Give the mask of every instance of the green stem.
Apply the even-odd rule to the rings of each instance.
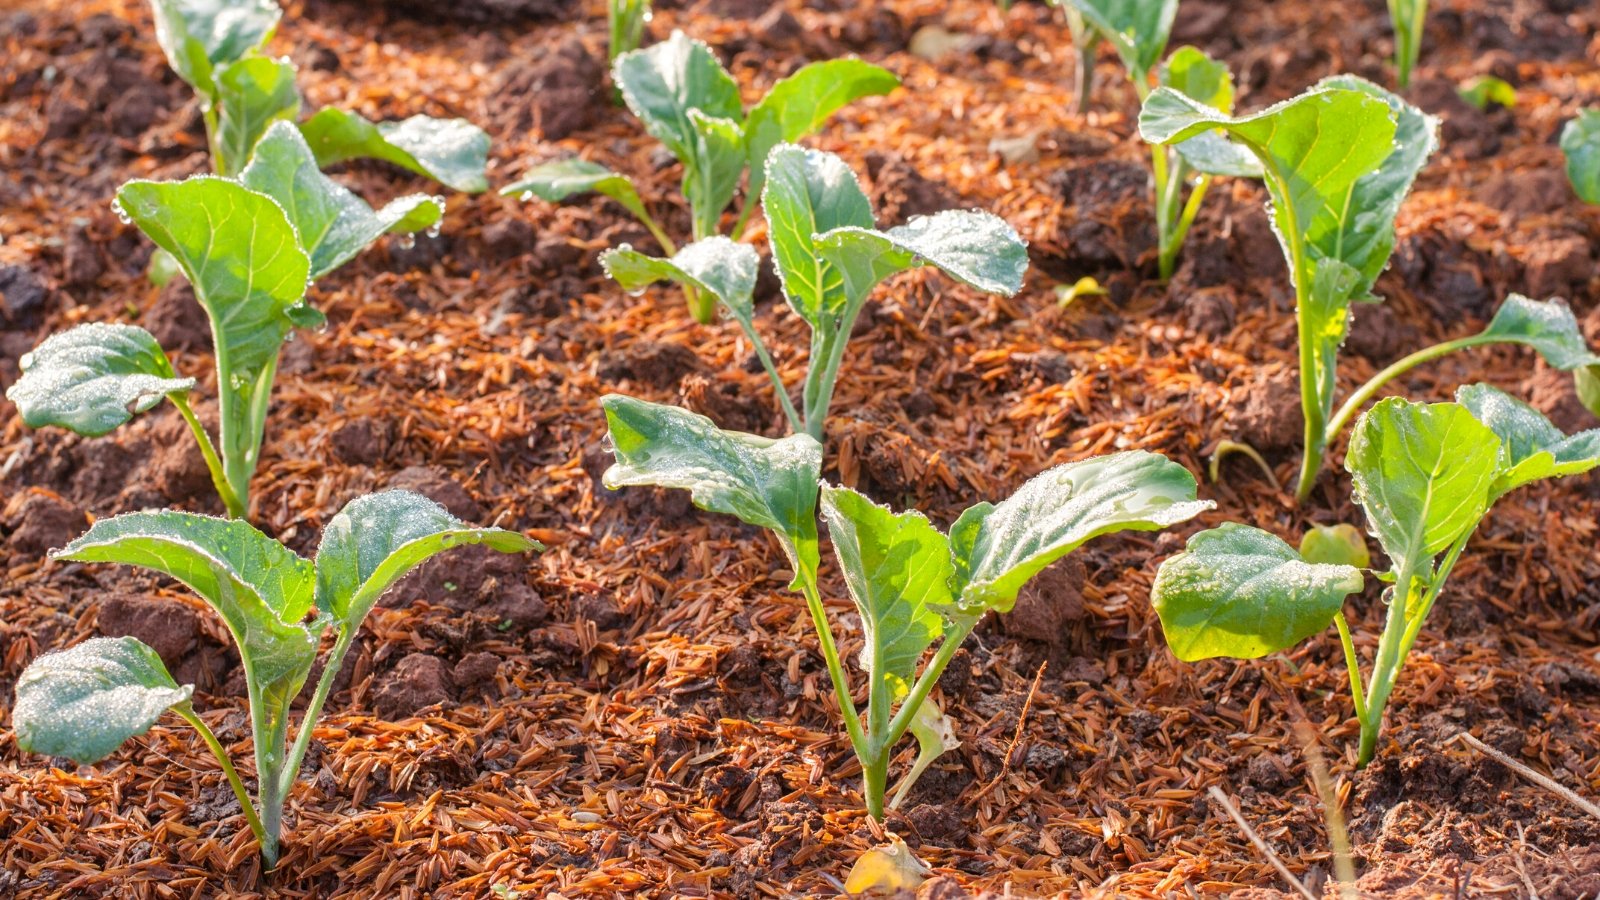
[[[280,776],[280,794],[286,798],[297,776],[308,748],[314,728],[354,638],[355,629],[345,625],[340,629],[320,676],[314,693],[302,718],[300,728]]]
[[[1493,338],[1487,338],[1480,334],[1440,343],[1415,352],[1393,363],[1375,375],[1351,394],[1324,429],[1324,444],[1333,441],[1360,411],[1384,385],[1413,368],[1419,365],[1461,349],[1495,342]]]
[[[676,254],[678,249],[675,243],[667,234],[664,229],[654,217],[641,205],[635,211],[640,222],[658,242],[662,249],[665,256],[670,257]]]
[[[968,617],[954,622],[951,630],[947,631],[934,658],[918,679],[889,724],[887,733],[881,736],[883,749],[886,753],[905,733],[914,719],[918,709],[925,700],[960,646],[979,621],[978,617]]]
[[[869,815],[880,823],[885,817],[885,798],[887,790],[887,773],[890,753],[886,749],[870,760],[863,758],[863,793]]]
[[[755,198],[746,195],[739,217],[729,235],[735,240],[741,241],[755,206]]]
[[[847,678],[827,618],[826,609],[822,601],[815,571],[805,564],[797,564],[800,587],[805,598],[825,661],[853,748],[865,767],[868,761],[870,745],[860,723],[860,717],[852,698]]]
[[[230,485],[222,462],[208,433],[200,422],[183,394],[170,394],[170,399],[188,424],[196,440],[206,464],[215,488],[224,504],[230,518],[241,519],[247,515],[247,509]]]
[[[739,321],[742,330],[751,343],[774,388],[777,397],[790,426],[791,432],[797,434],[805,431],[804,422],[795,407],[779,374],[766,346],[754,329],[753,323],[747,322],[741,317]]]
[[[814,352],[808,377],[815,387],[805,398],[805,431],[821,443],[824,439],[826,420],[835,388],[838,371],[842,363],[842,356],[855,322],[855,315],[849,315],[847,321],[841,324],[837,339],[826,347],[820,370]]]
[[[1210,175],[1200,175],[1193,187],[1177,221],[1160,250],[1159,269],[1162,281],[1169,280],[1175,272],[1176,260],[1212,180]]]
[[[1362,717],[1362,732],[1357,766],[1362,768],[1371,761],[1389,697],[1395,685],[1399,668],[1403,661],[1401,650],[1404,635],[1409,623],[1410,599],[1416,577],[1413,566],[1409,563],[1403,563],[1393,586],[1384,629],[1380,639],[1372,673],[1372,678],[1367,690],[1366,715]]]
[[[688,285],[683,285],[687,302],[694,320],[701,325],[710,325],[716,321],[716,298],[708,292],[703,293]]]
[[[1359,659],[1348,623],[1341,609],[1335,616],[1335,623],[1339,633],[1342,645],[1350,683],[1354,708],[1358,721],[1364,722],[1366,718],[1366,707]]]
[[[174,711],[195,728],[218,762],[230,785],[252,832],[262,847],[266,847],[266,831],[242,780],[221,743],[214,733],[198,715],[188,701],[172,707]]]

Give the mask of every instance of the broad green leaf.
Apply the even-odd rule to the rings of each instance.
[[[315,558],[316,606],[341,628],[354,632],[386,590],[423,561],[438,553],[458,546],[483,545],[505,554],[543,548],[540,544],[512,531],[468,526],[449,514],[442,506],[420,495],[399,489],[356,498],[345,506],[326,526]]]
[[[1189,662],[1216,657],[1253,659],[1290,647],[1329,626],[1349,595],[1363,589],[1362,570],[1348,565],[1306,563],[1291,546],[1270,533],[1236,523],[1229,523],[1198,533],[1189,539],[1185,551],[1162,562],[1150,593],[1168,644],[1178,658]]]
[[[667,41],[620,55],[613,66],[613,80],[620,89],[627,106],[643,123],[650,134],[665,145],[673,155],[687,166],[693,158],[698,134],[689,114],[693,109],[708,117],[728,120],[742,126],[744,115],[738,85],[704,43],[690,38],[680,31],[675,31]]]
[[[716,235],[721,215],[736,192],[745,168],[744,134],[739,123],[731,119],[711,116],[692,108],[688,114],[692,130],[690,156],[684,160],[683,192],[689,201],[697,237]]]
[[[1319,258],[1339,260],[1357,269],[1363,277],[1357,292],[1364,297],[1387,265],[1395,245],[1394,222],[1399,208],[1420,170],[1437,147],[1439,120],[1373,83],[1352,75],[1338,75],[1320,81],[1316,88],[1358,92],[1386,103],[1395,121],[1392,149],[1377,168],[1351,184],[1343,200],[1323,209],[1307,228],[1307,237]]]
[[[356,113],[325,107],[299,126],[321,167],[356,158],[380,159],[433,179],[453,189],[466,193],[478,193],[489,189],[485,170],[491,140],[485,132],[465,119],[437,119],[421,114],[396,122],[372,123]]]
[[[747,523],[774,531],[798,571],[815,572],[819,563],[815,520],[822,451],[819,443],[803,433],[776,440],[717,428],[710,419],[681,409],[612,394],[602,398],[615,462],[602,476],[606,488],[646,485],[690,490],[693,504],[708,511],[732,515]]]
[[[283,208],[272,198],[227,179],[199,176],[180,182],[131,181],[118,190],[116,208],[178,262],[211,322],[220,386],[222,452],[229,482],[242,494],[257,463],[267,402],[281,347],[292,328],[320,321],[320,314],[303,304],[311,265]]]
[[[282,14],[276,0],[152,0],[157,40],[173,69],[189,84],[208,98],[215,94],[214,71],[237,61],[263,46],[271,36]]]
[[[902,697],[915,677],[920,656],[944,631],[944,619],[936,610],[950,607],[950,580],[954,572],[948,539],[918,511],[908,511],[897,514],[850,489],[825,485],[821,490],[821,512],[848,588],[861,617],[865,643],[859,663],[872,680],[885,682],[889,699]]]
[[[838,59],[811,63],[773,85],[772,89],[751,109],[744,127],[748,165],[751,173],[749,196],[760,196],[763,186],[767,156],[778,143],[793,143],[820,130],[829,118],[844,106],[862,97],[888,94],[901,84],[896,76],[885,69],[857,59]]]
[[[1463,407],[1455,403],[1422,404],[1389,397],[1361,416],[1355,427],[1345,463],[1353,478],[1355,498],[1366,511],[1370,529],[1399,571],[1409,567],[1419,576],[1426,576],[1433,557],[1474,530],[1491,503],[1490,489],[1499,471],[1500,439]]]
[[[1600,358],[1587,347],[1578,323],[1570,308],[1558,300],[1536,301],[1519,294],[1510,294],[1502,304],[1486,329],[1477,336],[1484,342],[1506,342],[1522,344],[1531,347],[1553,367],[1566,371],[1575,371],[1600,364]]]
[[[548,202],[559,202],[577,194],[596,192],[613,199],[636,216],[646,218],[648,214],[643,202],[630,179],[598,164],[577,157],[538,165],[526,171],[521,180],[501,190],[501,194],[526,200],[535,196]]]
[[[784,143],[769,152],[762,204],[768,226],[772,255],[788,304],[815,329],[821,329],[828,314],[841,315],[847,305],[842,274],[817,252],[815,236],[842,227],[874,228],[871,204],[849,167],[837,156]]]
[[[1150,72],[1165,53],[1179,0],[1066,0],[1099,35],[1110,42],[1132,75],[1138,77]]]
[[[1234,107],[1235,93],[1233,76],[1225,63],[1213,59],[1203,51],[1193,46],[1184,46],[1173,52],[1157,71],[1158,83],[1162,86],[1173,88],[1195,100],[1226,114],[1231,114]]]
[[[88,323],[50,337],[20,359],[21,376],[5,395],[16,404],[24,422],[32,428],[56,425],[90,437],[101,436],[161,402],[167,395],[188,393],[196,384],[193,378],[178,378],[166,354],[146,330],[130,325]]]
[[[244,185],[276,199],[297,231],[302,249],[311,257],[310,278],[318,278],[348,261],[385,233],[410,233],[437,226],[445,210],[442,199],[416,193],[396,200],[376,212],[359,197],[322,173],[299,130],[287,122],[274,122],[256,146],[253,157],[239,178]]]
[[[190,587],[219,613],[236,642],[251,686],[279,697],[293,697],[303,684],[318,649],[317,633],[302,623],[313,609],[315,574],[312,564],[244,522],[170,510],[128,513],[97,521],[90,530],[53,555],[55,559],[136,565],[169,575]]]
[[[217,133],[218,168],[222,175],[236,175],[249,163],[253,150],[270,125],[279,121],[293,122],[300,112],[301,100],[295,85],[296,69],[291,62],[252,55],[228,66],[217,76],[217,92],[220,109]]]
[[[1575,191],[1583,201],[1592,204],[1600,204],[1600,106],[1580,110],[1577,116],[1565,124],[1561,132],[1559,143],[1565,157],[1567,173]]]
[[[722,236],[715,236],[689,244],[668,260],[639,253],[626,244],[602,253],[600,260],[606,273],[628,291],[641,290],[658,281],[669,280],[714,296],[743,324],[753,324],[754,309],[753,296],[759,265],[759,256],[753,247]]]
[[[1299,555],[1305,562],[1315,564],[1334,564],[1366,569],[1371,567],[1370,553],[1362,531],[1346,522],[1329,526],[1312,526],[1303,537],[1299,549]]]
[[[12,720],[18,746],[22,751],[52,756],[65,756],[81,764],[93,764],[113,753],[125,740],[145,733],[171,707],[188,702],[194,687],[177,685],[154,650],[133,637],[93,638],[66,650],[42,655],[31,663],[17,681]]]
[[[1592,429],[1569,436],[1564,433],[1533,407],[1487,384],[1474,384],[1458,388],[1456,400],[1500,438],[1500,471],[1491,493],[1493,499],[1536,480],[1580,474],[1600,466],[1600,429]]]
[[[1188,470],[1162,456],[1144,451],[1128,451],[1061,465],[1037,475],[1001,504],[980,503],[966,510],[949,531],[956,567],[957,604],[964,612],[1009,611],[1023,585],[1045,567],[1095,536],[1122,530],[1157,530],[1190,518],[1215,504],[1196,500],[1197,482]]]
[[[846,296],[854,303],[866,297],[877,284],[896,273],[924,265],[932,265],[961,282],[986,293],[1010,296],[1020,291],[1028,262],[1027,245],[1005,220],[984,211],[950,210],[911,219],[907,224],[882,231],[854,226],[838,227],[815,237],[816,251],[843,275]]]

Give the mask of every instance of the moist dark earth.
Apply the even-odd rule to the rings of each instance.
[[[423,491],[463,518],[527,531],[550,545],[539,557],[444,556],[391,592],[360,634],[290,802],[283,869],[266,879],[238,808],[203,744],[171,718],[94,768],[22,754],[0,721],[0,897],[833,896],[857,854],[876,843],[804,606],[766,535],[694,509],[682,493],[604,490],[599,397],[610,390],[688,406],[730,427],[778,435],[783,425],[770,388],[733,324],[694,325],[676,290],[629,296],[603,277],[595,255],[619,243],[656,247],[622,209],[594,196],[559,206],[453,193],[440,237],[382,243],[317,284],[310,298],[330,324],[287,345],[254,491],[253,522],[304,554],[347,499],[389,485]],[[1140,896],[1280,891],[1286,886],[1206,791],[1218,785],[1299,878],[1330,892],[1333,848],[1305,748],[1315,739],[1330,771],[1368,895],[1594,897],[1600,890],[1600,824],[1455,740],[1464,730],[1587,796],[1600,795],[1600,481],[1588,477],[1525,490],[1501,502],[1480,529],[1402,677],[1375,764],[1354,770],[1356,730],[1336,636],[1252,664],[1179,664],[1165,647],[1147,598],[1155,566],[1198,528],[1237,519],[1294,539],[1310,524],[1357,520],[1338,454],[1303,509],[1237,456],[1202,491],[1219,509],[1173,532],[1100,539],[1044,574],[1009,614],[979,627],[935,693],[964,743],[937,763],[887,825],[937,870],[924,896]],[[1292,297],[1258,184],[1222,180],[1212,189],[1171,284],[1157,281],[1146,150],[1135,135],[1136,98],[1116,60],[1103,49],[1091,110],[1073,112],[1071,39],[1058,14],[1037,3],[804,0],[659,3],[651,40],[680,27],[711,45],[753,97],[806,61],[854,53],[896,71],[905,87],[849,106],[811,144],[840,154],[863,176],[883,223],[958,205],[1002,214],[1030,241],[1031,272],[1017,298],[982,297],[929,272],[901,276],[875,294],[844,363],[824,476],[947,524],[970,502],[999,499],[1046,466],[1124,448],[1162,451],[1200,475],[1218,441],[1246,437],[1290,483],[1299,442]],[[1434,3],[1410,100],[1442,118],[1442,146],[1403,208],[1382,305],[1358,307],[1340,380],[1346,390],[1417,345],[1477,330],[1507,292],[1566,299],[1600,342],[1600,210],[1581,206],[1567,185],[1554,136],[1576,109],[1600,102],[1600,7],[1570,0]],[[144,324],[196,378],[202,419],[215,419],[207,324],[186,286],[144,280],[151,245],[110,211],[115,187],[132,177],[175,179],[209,169],[198,105],[162,59],[144,3],[13,3],[0,21],[0,387],[15,381],[19,356],[49,333],[86,320]],[[533,163],[578,153],[631,174],[670,232],[688,232],[676,167],[608,97],[603,4],[517,0],[382,4],[292,1],[269,49],[297,61],[307,109],[338,105],[372,117],[466,116],[493,135],[490,182],[505,185]],[[98,634],[137,634],[160,652],[237,758],[250,749],[238,659],[217,619],[177,584],[124,567],[46,561],[94,518],[153,506],[221,513],[180,417],[163,407],[100,440],[28,429],[0,403],[0,707],[32,657]],[[1244,110],[1281,100],[1338,71],[1392,83],[1385,4],[1184,0],[1172,44],[1194,43],[1231,64]],[[1528,399],[1568,431],[1596,426],[1564,377],[1521,350],[1479,350],[1419,369],[1394,388],[1416,399],[1447,399],[1459,383],[1486,380]],[[803,373],[806,331],[764,279],[757,320],[791,384]],[[372,203],[434,185],[382,164],[347,163],[335,175]],[[861,641],[844,585],[828,562],[824,587],[848,659]],[[1477,74],[1513,84],[1517,107],[1474,109],[1455,90]],[[1373,590],[1348,606],[1358,645],[1370,656],[1385,610]],[[1058,309],[1052,286],[1092,275],[1108,292]],[[929,25],[960,36],[933,60],[909,51]]]

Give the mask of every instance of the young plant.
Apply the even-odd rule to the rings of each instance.
[[[811,63],[779,82],[748,112],[743,109],[739,86],[706,45],[677,31],[665,42],[619,55],[611,71],[628,107],[683,166],[682,192],[689,206],[693,241],[719,235],[722,218],[748,172],[744,205],[730,234],[740,238],[762,188],[768,155],[779,143],[796,141],[819,130],[836,111],[859,97],[886,94],[900,84],[891,72],[859,60],[847,59]],[[592,190],[618,201],[638,217],[670,257],[678,247],[647,210],[631,180],[596,164],[579,160],[564,160],[533,167],[520,181],[503,189],[502,194],[555,202]],[[690,308],[698,322],[712,322],[716,303],[690,291]]]
[[[1171,650],[1185,662],[1215,657],[1251,659],[1289,648],[1335,624],[1342,642],[1360,734],[1358,765],[1364,766],[1373,758],[1388,700],[1423,625],[1474,531],[1492,505],[1510,491],[1538,480],[1578,474],[1600,466],[1600,428],[1567,437],[1531,407],[1488,385],[1462,387],[1455,403],[1419,404],[1392,397],[1378,404],[1357,422],[1346,462],[1370,530],[1389,559],[1391,568],[1377,577],[1385,584],[1386,622],[1366,679],[1342,608],[1346,597],[1363,589],[1369,556],[1358,532],[1348,543],[1326,528],[1309,533],[1298,551],[1271,533],[1233,522],[1190,538],[1186,550],[1161,564],[1151,595]]]
[[[188,422],[229,516],[242,519],[249,511],[249,481],[256,468],[279,352],[295,328],[320,327],[324,316],[303,302],[309,281],[342,264],[384,233],[436,227],[444,207],[438,200],[420,194],[394,201],[378,212],[321,173],[299,131],[282,122],[272,125],[238,180],[201,175],[182,182],[132,181],[122,187],[114,203],[118,211],[154,241],[187,276],[211,324],[220,408],[218,441],[215,445],[188,402],[196,380],[177,376],[168,356],[149,332],[132,325],[86,324],[50,337],[21,359],[22,375],[7,393],[29,427],[59,426],[90,437],[103,435],[168,398]]]
[[[1258,113],[1235,119],[1166,87],[1152,94],[1140,115],[1140,131],[1147,141],[1158,144],[1184,143],[1220,130],[1229,140],[1216,140],[1186,157],[1197,169],[1218,174],[1253,174],[1264,179],[1270,196],[1272,222],[1284,251],[1296,297],[1301,398],[1305,422],[1305,442],[1297,496],[1303,501],[1311,492],[1330,444],[1382,385],[1419,364],[1464,347],[1500,342],[1528,344],[1558,368],[1573,372],[1600,361],[1586,350],[1573,315],[1557,302],[1539,303],[1513,294],[1484,332],[1420,350],[1391,365],[1365,384],[1335,413],[1338,351],[1347,335],[1352,302],[1376,302],[1370,290],[1394,251],[1394,217],[1417,172],[1435,148],[1435,120],[1379,87],[1353,76],[1333,76],[1302,95]]]
[[[169,708],[194,727],[218,761],[259,844],[266,868],[271,869],[280,857],[283,806],[293,786],[317,720],[362,621],[386,591],[415,566],[451,546],[482,545],[506,553],[540,549],[538,543],[508,530],[466,526],[429,499],[403,491],[391,491],[354,499],[329,522],[314,560],[307,560],[243,522],[172,511],[130,513],[102,520],[52,557],[81,562],[116,562],[149,568],[184,582],[218,612],[236,643],[245,673],[256,767],[257,795],[254,802],[222,743],[190,705],[194,686],[177,684],[153,649],[134,638],[98,638],[36,659],[18,679],[12,720],[19,749],[91,764],[109,755],[129,738],[145,733]],[[288,740],[292,703],[299,697],[315,663],[321,636],[331,628],[334,642],[292,744]]]
[[[609,274],[628,290],[639,290],[660,279],[679,283],[727,311],[749,338],[771,381],[792,430],[821,440],[846,344],[866,300],[879,283],[900,272],[929,264],[977,290],[1009,296],[1019,291],[1027,264],[1026,245],[1006,221],[986,212],[945,211],[885,230],[877,230],[870,202],[846,164],[836,155],[785,144],[774,148],[767,158],[762,199],[772,253],[787,304],[812,329],[809,364],[802,392],[802,408],[797,411],[763,341],[755,330],[753,294],[759,261],[753,248],[719,236],[699,241],[664,259],[647,256],[625,246],[605,252],[600,259]]]
[[[623,54],[639,49],[644,35],[644,30],[652,16],[650,0],[607,0],[608,27],[609,33],[608,62],[614,65],[617,58]]]
[[[1388,8],[1395,36],[1395,59],[1397,74],[1397,86],[1403,90],[1409,86],[1411,74],[1419,57],[1420,49],[1428,7],[1428,0],[1388,0]]]
[[[950,723],[928,695],[958,647],[986,613],[1010,611],[1021,588],[1044,568],[1095,536],[1125,530],[1156,530],[1187,519],[1212,505],[1196,500],[1196,481],[1186,469],[1154,453],[1130,451],[1058,466],[1033,477],[1001,504],[980,503],[966,510],[945,534],[916,511],[896,513],[847,488],[819,484],[822,448],[810,435],[798,434],[777,440],[718,429],[709,419],[675,408],[611,394],[602,400],[616,462],[602,477],[607,488],[642,485],[688,489],[695,505],[769,530],[779,542],[795,575],[790,586],[804,595],[852,747],[863,766],[863,794],[870,815],[882,820],[894,746],[908,732],[916,737],[920,753],[896,792],[896,803],[934,759],[957,744]],[[844,579],[861,619],[864,647],[859,661],[868,678],[865,722],[858,712],[819,587],[820,559],[816,521],[819,502]],[[923,656],[937,644],[931,660],[918,668]]]
[[[1580,109],[1578,114],[1564,125],[1558,142],[1566,160],[1566,170],[1575,192],[1585,203],[1600,204],[1600,107]]]

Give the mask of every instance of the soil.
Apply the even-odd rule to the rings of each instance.
[[[594,258],[606,246],[655,244],[617,205],[592,196],[561,205],[453,193],[440,237],[381,244],[316,284],[310,298],[330,322],[285,349],[253,499],[254,523],[306,555],[344,501],[392,485],[423,491],[466,518],[526,531],[549,546],[527,559],[460,551],[436,560],[388,594],[361,631],[290,800],[283,871],[264,878],[242,816],[200,740],[172,717],[92,768],[19,753],[6,710],[16,678],[34,656],[100,634],[138,634],[198,689],[196,707],[241,760],[250,747],[239,665],[218,619],[171,581],[127,568],[45,561],[91,519],[150,506],[221,512],[179,416],[161,407],[103,439],[29,430],[0,403],[0,775],[0,897],[680,897],[833,896],[859,852],[877,843],[803,602],[788,590],[782,552],[757,530],[693,510],[683,492],[605,490],[598,397],[615,389],[700,410],[727,426],[781,434],[777,405],[735,324],[694,325],[677,290],[630,296],[605,279]],[[1284,883],[1206,791],[1219,785],[1297,875],[1333,897],[1331,844],[1304,750],[1310,733],[1328,759],[1368,896],[1595,896],[1600,825],[1453,739],[1464,730],[1591,798],[1600,793],[1600,557],[1595,548],[1600,492],[1591,478],[1529,488],[1501,501],[1480,530],[1400,681],[1375,763],[1355,771],[1356,730],[1335,635],[1253,664],[1179,664],[1164,646],[1147,596],[1156,565],[1198,527],[1242,519],[1292,538],[1312,522],[1356,521],[1337,448],[1310,504],[1301,509],[1246,464],[1201,489],[1219,509],[1174,532],[1102,538],[1040,580],[1011,615],[981,625],[935,691],[963,744],[932,767],[889,823],[937,871],[923,897],[1283,895]],[[1059,14],[1036,2],[899,0],[660,1],[650,39],[680,27],[713,45],[752,97],[805,61],[855,52],[900,74],[905,89],[850,105],[810,145],[840,153],[863,178],[885,223],[952,205],[996,211],[1028,238],[1033,266],[1021,295],[993,299],[924,272],[893,279],[870,302],[839,382],[824,476],[947,524],[971,502],[999,499],[1045,466],[1122,448],[1161,451],[1200,474],[1220,440],[1249,440],[1291,485],[1299,440],[1292,299],[1258,185],[1220,179],[1210,192],[1171,286],[1157,282],[1146,149],[1135,136],[1136,97],[1109,48],[1101,48],[1092,109],[1072,113],[1070,36]],[[1600,213],[1571,196],[1554,137],[1561,123],[1600,98],[1600,7],[1568,0],[1434,3],[1412,99],[1443,118],[1443,146],[1400,213],[1395,260],[1376,287],[1385,304],[1357,310],[1340,381],[1346,391],[1413,346],[1478,330],[1507,292],[1561,296],[1600,329]],[[160,57],[146,3],[36,0],[0,17],[0,388],[15,380],[18,358],[48,333],[82,321],[135,321],[157,330],[215,426],[207,324],[184,285],[148,285],[149,244],[109,209],[122,180],[179,178],[209,169],[199,107]],[[632,175],[670,232],[687,232],[678,169],[608,97],[602,4],[520,0],[392,4],[291,0],[269,51],[297,60],[307,108],[336,105],[373,117],[464,116],[491,130],[490,182],[505,185],[533,163],[579,153]],[[1385,4],[1184,0],[1175,37],[1225,58],[1239,77],[1240,108],[1257,109],[1341,70],[1390,83]],[[1568,429],[1595,426],[1570,385],[1522,350],[1465,353],[1414,371],[1395,390],[1435,400],[1476,379],[1520,392]],[[765,278],[756,321],[786,374],[798,373],[808,336]],[[335,175],[373,203],[436,185],[381,164],[348,163]],[[1505,78],[1519,93],[1515,109],[1474,110],[1454,87],[1480,73]],[[849,660],[862,643],[844,584],[829,562],[823,588]],[[1370,654],[1386,611],[1374,591],[1348,606],[1357,644]],[[932,61],[909,53],[913,34],[935,24],[962,38]],[[1108,291],[1059,308],[1051,287],[1086,275]]]

